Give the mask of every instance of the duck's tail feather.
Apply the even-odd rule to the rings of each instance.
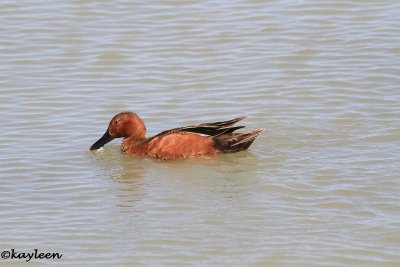
[[[226,153],[230,153],[242,151],[247,149],[259,135],[261,132],[265,130],[266,129],[260,128],[247,133],[227,133],[215,136],[213,138],[214,143],[216,148],[220,150],[221,152]]]

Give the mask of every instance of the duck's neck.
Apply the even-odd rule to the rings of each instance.
[[[129,136],[131,137],[124,138],[121,145],[121,149],[123,152],[127,152],[135,154],[142,154],[145,148],[144,146],[144,142],[146,139],[146,137],[145,136],[141,137],[133,136]]]

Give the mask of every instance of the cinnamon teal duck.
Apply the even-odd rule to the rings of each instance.
[[[214,155],[224,153],[232,153],[242,151],[248,148],[264,129],[260,128],[249,132],[241,133],[236,133],[235,131],[245,126],[235,126],[233,125],[247,117],[243,116],[230,120],[211,123],[204,123],[199,125],[176,128],[164,131],[152,137],[146,138],[146,128],[142,119],[135,113],[126,111],[119,113],[112,118],[106,131],[103,136],[90,147],[90,150],[96,150],[102,147],[109,142],[116,138],[123,138],[121,149],[125,154],[144,156],[159,159],[169,160],[207,155]]]

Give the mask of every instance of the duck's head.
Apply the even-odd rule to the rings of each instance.
[[[131,112],[121,112],[112,118],[106,131],[103,136],[90,147],[90,150],[96,150],[102,147],[106,144],[111,141],[115,138],[125,138],[132,137],[136,139],[141,139],[145,138],[146,128],[144,123],[135,113]]]

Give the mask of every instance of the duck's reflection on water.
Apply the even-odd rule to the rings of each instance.
[[[225,201],[235,199],[247,198],[249,193],[258,185],[259,177],[252,171],[258,170],[261,160],[257,154],[246,151],[246,152],[208,157],[189,158],[170,161],[156,160],[122,154],[118,146],[111,146],[96,154],[96,163],[101,169],[101,175],[111,183],[116,199],[116,206],[124,208],[124,212],[139,211],[149,203],[138,203],[146,199],[154,205],[167,200],[176,199],[180,201],[184,199],[207,199],[211,201]]]
[[[111,183],[113,190],[117,196],[116,206],[123,208],[136,207],[134,206],[146,196],[146,187],[145,178],[150,161],[143,158],[135,156],[127,156],[120,151],[119,146],[111,146],[95,153],[95,162],[99,168],[100,176],[101,176],[109,180],[107,182]]]

